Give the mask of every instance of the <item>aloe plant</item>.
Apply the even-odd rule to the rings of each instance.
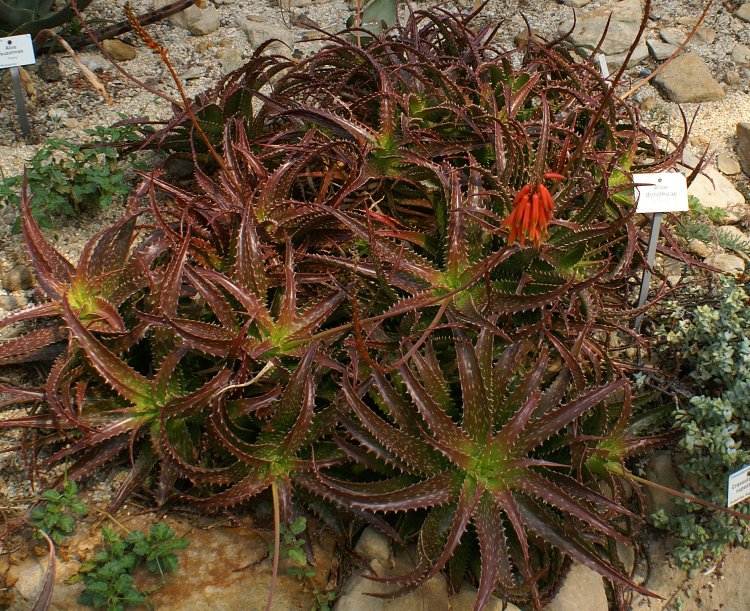
[[[75,13],[67,2],[64,7],[54,8],[55,0],[0,0],[0,36],[7,36],[25,34],[31,34],[34,38],[41,30],[58,27],[67,23],[75,17]],[[78,10],[83,12],[94,0],[78,0],[77,5]]]
[[[478,609],[496,592],[539,609],[556,589],[571,556],[623,588],[640,589],[619,571],[610,552],[640,521],[621,501],[630,457],[667,441],[667,437],[641,439],[633,425],[625,369],[603,337],[616,332],[642,342],[629,328],[628,283],[633,267],[642,264],[644,238],[634,221],[631,172],[664,169],[677,158],[659,151],[659,136],[640,125],[636,110],[616,97],[591,63],[576,63],[556,48],[532,41],[522,57],[494,46],[490,26],[474,30],[468,17],[436,9],[411,13],[410,20],[360,46],[339,35],[299,64],[258,52],[247,65],[192,102],[143,142],[195,160],[195,181],[179,188],[159,171],[144,173],[122,220],[91,239],[75,266],[54,250],[23,204],[23,236],[47,302],[6,319],[2,326],[29,319],[48,323],[0,346],[1,363],[56,357],[43,387],[6,389],[9,404],[42,402],[46,407],[0,424],[44,431],[40,457],[49,464],[73,458],[68,477],[81,480],[111,460],[126,461],[132,467],[112,505],[140,489],[161,504],[193,505],[211,511],[270,495],[276,518],[276,543],[305,505],[333,524],[370,522],[402,544],[417,532],[421,559],[415,572],[392,580],[402,592],[446,568],[456,589],[465,578],[479,585]]]

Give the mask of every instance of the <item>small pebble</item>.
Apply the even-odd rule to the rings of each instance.
[[[3,276],[2,283],[2,288],[9,292],[13,292],[21,290],[27,290],[33,287],[34,281],[34,277],[30,269],[26,266],[22,264],[18,264],[13,267]]]

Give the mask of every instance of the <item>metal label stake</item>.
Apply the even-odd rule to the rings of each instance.
[[[0,38],[0,69],[10,68],[19,122],[24,137],[28,137],[30,133],[30,127],[25,105],[24,92],[19,67],[32,64],[36,62],[32,38],[30,34],[20,35]]]
[[[649,291],[652,274],[651,269],[655,263],[655,256],[663,213],[657,212],[653,214],[647,254],[647,267],[644,268],[637,306],[639,308],[645,305]],[[645,314],[642,312],[637,315],[634,324],[634,329],[639,332]]]
[[[686,179],[679,171],[671,173],[654,173],[634,174],[633,179],[635,184],[634,191],[637,213],[653,214],[646,261],[647,263],[644,269],[637,307],[642,308],[647,300],[652,275],[651,270],[655,263],[655,258],[663,213],[668,212],[682,212],[689,211]],[[645,314],[641,312],[636,317],[634,323],[634,330],[639,331]]]
[[[20,72],[18,67],[11,67],[10,69],[15,97],[18,117],[20,126],[24,137],[28,137],[30,133],[30,128],[25,105],[24,93],[21,80]]]

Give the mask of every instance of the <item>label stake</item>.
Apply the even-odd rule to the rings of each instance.
[[[655,257],[658,240],[663,213],[657,212],[653,214],[647,254],[647,266],[644,268],[637,307],[641,308],[646,302],[649,290],[652,273],[651,269],[655,263]],[[645,314],[642,312],[637,315],[634,324],[634,329],[639,332]]]
[[[24,94],[22,87],[20,72],[18,67],[11,67],[10,70],[13,86],[19,122],[24,137],[28,137],[30,133],[30,128],[25,105]]]

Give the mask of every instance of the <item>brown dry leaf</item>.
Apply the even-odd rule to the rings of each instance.
[[[19,67],[19,73],[22,86],[29,100],[34,101],[37,95],[35,87],[29,74],[23,67]]]
[[[83,64],[78,55],[63,38],[56,33],[52,32],[51,35],[55,37],[70,55],[84,76],[94,88],[104,99],[108,105],[112,105],[113,102],[102,83],[94,73],[88,67]],[[46,30],[45,33],[50,31]]]

